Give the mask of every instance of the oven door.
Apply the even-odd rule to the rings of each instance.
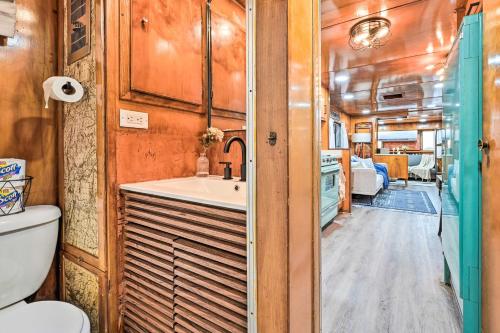
[[[329,166],[321,167],[321,207],[322,213],[338,203],[338,180],[336,176],[338,169],[338,165],[333,165]]]

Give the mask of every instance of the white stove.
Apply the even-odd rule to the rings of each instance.
[[[321,156],[321,227],[323,228],[330,224],[338,213],[339,193],[339,174],[340,168],[337,157],[324,150]]]

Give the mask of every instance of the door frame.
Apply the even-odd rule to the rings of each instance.
[[[257,333],[257,290],[256,257],[255,236],[256,238],[255,203],[256,184],[255,165],[255,131],[254,127],[255,121],[255,23],[256,18],[254,8],[255,4],[255,0],[246,0],[246,103],[246,120],[247,166],[247,318],[248,332],[253,333]]]
[[[320,243],[320,153],[321,121],[319,97],[320,93],[320,15],[319,0],[247,0],[247,112],[248,190],[247,194],[248,262],[248,326],[250,332],[320,332]],[[273,133],[277,134],[275,141],[271,137]]]

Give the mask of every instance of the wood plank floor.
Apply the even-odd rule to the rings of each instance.
[[[340,217],[338,221],[342,226],[333,230],[324,230],[322,240],[322,333],[369,333],[374,332],[421,333],[446,333],[461,332],[461,318],[450,288],[442,283],[443,264],[440,240],[437,235],[439,220],[438,215],[428,215],[366,207],[353,207],[353,212]],[[409,185],[408,189],[427,191],[437,210],[440,209],[437,189],[432,186]]]

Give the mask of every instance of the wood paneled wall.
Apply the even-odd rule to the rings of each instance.
[[[106,87],[107,123],[106,133],[107,139],[107,158],[108,194],[107,205],[108,237],[108,273],[111,283],[108,314],[110,331],[115,333],[121,325],[118,308],[118,295],[121,282],[118,277],[115,247],[120,236],[117,232],[117,208],[118,188],[120,184],[158,179],[193,176],[196,172],[196,162],[201,150],[199,138],[207,126],[206,105],[208,95],[205,88],[193,93],[202,97],[200,106],[193,102],[172,104],[164,103],[164,99],[153,98],[150,94],[135,92],[132,97],[127,94],[123,94],[122,77],[128,74],[123,70],[124,50],[131,41],[117,38],[120,34],[120,16],[128,6],[127,1],[106,1],[106,27],[107,41],[106,66],[107,83]],[[241,107],[245,105],[245,101],[234,100],[235,96],[245,99],[244,93],[241,97],[236,89],[228,98],[218,95],[218,108],[212,119],[212,125],[222,129],[241,129],[245,122]],[[230,156],[223,156],[222,151],[223,145],[219,144],[210,148],[208,154],[211,164],[210,171],[215,174],[222,174],[223,168],[217,163],[228,158],[233,162],[233,173],[238,176],[241,153],[233,146]],[[119,127],[119,109],[124,109],[148,113],[149,121],[149,128],[145,130]],[[205,24],[205,1],[195,0],[190,2],[201,11],[201,19],[192,30],[201,32],[201,62],[199,68],[203,83],[202,87],[206,87],[207,80],[205,50],[206,29]],[[240,15],[245,11],[232,0],[218,0],[212,3],[217,6],[226,3],[224,10],[214,13],[218,20],[241,20],[234,24],[240,29],[244,24]],[[218,57],[217,74],[213,80],[224,80],[224,76],[241,68],[240,64],[235,64],[234,60],[242,57],[231,58],[233,62],[224,63],[224,56],[219,48],[215,53]],[[155,27],[155,24],[166,24],[149,20],[149,25],[145,30],[149,29],[160,35],[166,32]],[[148,72],[148,68],[138,63],[134,73]],[[165,80],[173,84],[178,84],[174,78],[166,77]],[[233,7],[237,5],[239,16],[231,15],[237,10]],[[220,93],[221,82],[213,83],[218,88]],[[171,1],[173,7],[169,7],[170,12],[175,8],[175,1]],[[190,47],[181,41],[176,41],[184,47]],[[234,103],[229,107],[224,107],[224,103]],[[198,70],[196,66],[185,70]],[[246,81],[243,73],[243,89]],[[164,6],[158,2],[153,6]],[[213,42],[220,48],[224,46]],[[232,53],[226,50],[225,55]],[[236,35],[241,37],[241,31]],[[186,108],[187,103],[192,106]],[[219,38],[213,34],[214,39]],[[184,56],[179,53],[178,57]]]
[[[27,160],[27,174],[34,178],[28,205],[50,204],[58,205],[57,156],[57,108],[55,103],[51,102],[48,109],[44,108],[42,83],[47,78],[56,74],[57,68],[57,0],[17,0],[18,11],[17,16],[16,32],[13,38],[0,40],[0,71],[2,78],[0,82],[0,157],[20,158]],[[55,265],[49,273],[47,280],[38,293],[38,299],[55,299],[57,283]]]
[[[498,81],[500,77],[500,65],[492,59],[498,59],[500,52],[500,0],[483,1],[484,21],[484,46],[483,109],[483,137],[490,143],[489,153],[483,156],[483,165],[482,169],[483,179],[482,203],[483,247],[482,302],[483,332],[488,333],[500,332],[500,215],[498,211],[499,196],[498,191],[500,184],[499,176],[500,172],[500,85]]]

